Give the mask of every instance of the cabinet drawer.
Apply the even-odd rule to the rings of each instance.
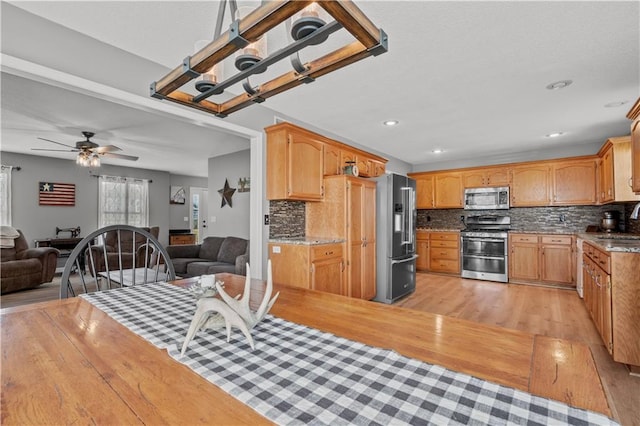
[[[544,235],[540,238],[542,238],[542,243],[545,244],[556,244],[571,245],[572,243],[572,237],[563,235],[564,236],[558,236]]]
[[[431,258],[430,270],[436,272],[460,273],[459,260],[441,259],[435,259]]]
[[[512,242],[521,242],[538,243],[538,236],[536,235],[530,234],[532,235],[524,234],[512,234],[511,233],[510,238]]]
[[[458,241],[459,237],[459,233],[454,233],[452,232],[448,233],[432,232],[430,238],[433,241]]]
[[[429,233],[424,231],[417,231],[416,234],[416,239],[422,241],[428,240],[429,238]]]
[[[453,248],[457,249],[459,247],[459,243],[457,239],[453,241],[446,241],[437,240],[435,241],[431,240],[430,245],[433,248],[441,248],[439,247],[446,248]]]
[[[432,261],[441,259],[458,260],[459,258],[459,252],[457,248],[448,248],[432,247],[430,252],[430,256]]]
[[[332,244],[330,245],[321,245],[313,246],[311,250],[311,260],[319,260],[332,258],[337,257],[342,257],[342,245],[338,244]]]
[[[170,235],[169,239],[170,239],[169,245],[189,245],[194,244],[196,243],[194,234],[180,234],[178,235]]]

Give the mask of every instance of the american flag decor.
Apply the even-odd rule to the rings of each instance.
[[[39,185],[39,205],[62,206],[75,206],[75,184],[40,182]]]

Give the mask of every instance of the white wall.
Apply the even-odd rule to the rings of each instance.
[[[207,236],[232,236],[249,239],[250,231],[250,192],[238,192],[238,178],[250,177],[251,172],[250,161],[250,149],[209,159],[209,175],[208,182],[209,192],[208,196],[209,204],[209,215]],[[224,187],[226,178],[231,188],[237,188],[232,197],[232,206],[227,205],[221,206],[222,198],[218,191]],[[261,180],[256,181],[251,184],[259,184]]]

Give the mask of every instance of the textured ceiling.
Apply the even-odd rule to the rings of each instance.
[[[417,169],[437,168],[450,164],[468,165],[542,157],[560,153],[593,153],[594,147],[610,136],[628,135],[629,123],[624,116],[640,93],[640,11],[638,2],[540,2],[355,1],[361,9],[389,35],[389,52],[360,62],[268,100],[264,106],[413,165]],[[10,3],[86,35],[171,69],[193,50],[195,40],[211,38],[218,2],[96,2],[28,2]],[[106,106],[112,116],[95,124],[95,131],[108,142],[120,146],[119,140],[136,142],[124,153],[152,158],[162,166],[161,159],[153,157],[153,146],[159,146],[172,156],[174,151],[201,153],[199,143],[208,146],[218,142],[220,135],[213,130],[183,123],[155,126],[152,116]],[[66,138],[65,127],[77,133],[94,125],[90,120],[79,120],[82,96],[74,95],[68,105],[59,105],[40,123],[31,123],[17,111],[3,114],[3,133],[9,128],[44,126]],[[549,91],[544,86],[562,79],[573,79],[573,84],[563,90]],[[183,137],[179,148],[162,135],[175,136],[175,131]],[[380,124],[386,119],[400,119],[400,125],[387,129]],[[620,108],[605,108],[606,103],[626,101]],[[565,132],[561,138],[545,138],[546,133]],[[20,93],[9,93],[13,102],[20,103]],[[4,141],[3,150],[20,150]],[[3,79],[3,110],[5,106],[6,83]],[[158,79],[161,75],[148,75],[149,82]],[[436,155],[432,151],[438,147],[446,152]],[[268,42],[277,46],[278,36]],[[210,156],[219,151],[210,147]]]

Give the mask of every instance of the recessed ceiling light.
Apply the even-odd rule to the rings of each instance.
[[[616,101],[605,104],[604,107],[610,108],[619,107],[628,103],[628,100],[623,100],[625,101]]]
[[[435,148],[437,149],[433,149],[432,152],[436,154],[439,154],[444,152],[445,151],[439,148]]]
[[[572,80],[562,80],[550,84],[546,86],[547,89],[552,90],[556,90],[564,88],[572,84]]]
[[[551,133],[544,136],[548,138],[553,138],[558,137],[564,134],[564,132],[553,132],[555,133]]]
[[[386,126],[394,126],[399,124],[399,121],[397,120],[388,120],[383,122],[383,124]]]

